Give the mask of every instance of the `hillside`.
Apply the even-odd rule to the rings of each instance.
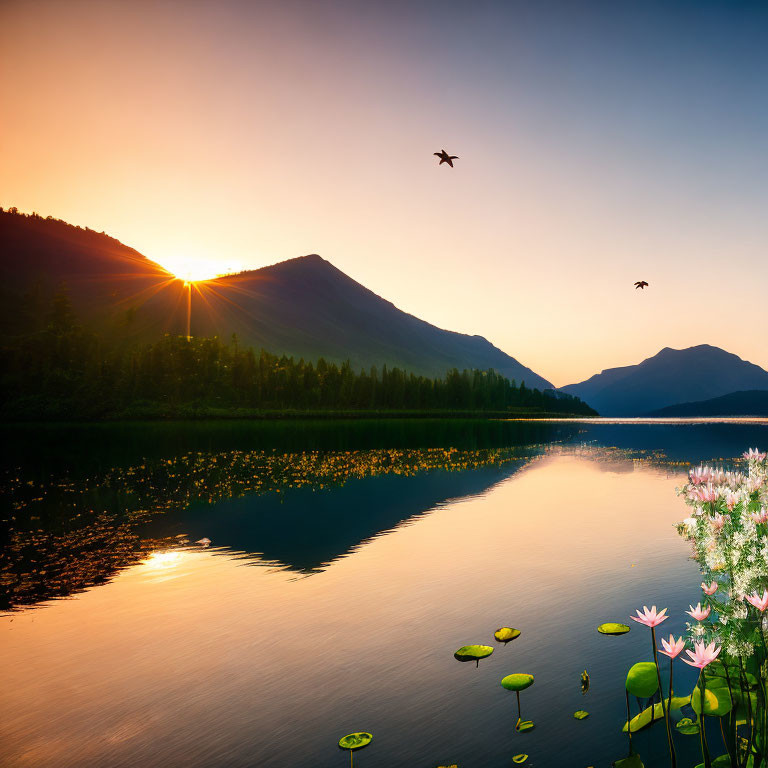
[[[480,336],[472,336],[441,329],[402,311],[349,277],[320,256],[312,254],[259,269],[195,284],[191,291],[191,334],[229,338],[235,332],[242,344],[307,359],[349,360],[354,367],[395,365],[425,376],[443,375],[449,368],[495,369],[504,376],[535,388],[548,389],[553,385]],[[4,310],[0,318],[0,337],[16,337],[38,330],[55,290],[65,285],[77,314],[102,333],[123,340],[150,342],[166,333],[186,334],[187,288],[163,268],[109,236],[51,219],[0,212],[2,298]]]
[[[603,416],[625,416],[644,415],[675,404],[707,400],[738,391],[751,390],[768,390],[768,372],[722,349],[707,344],[680,350],[667,348],[636,365],[607,369],[582,382],[562,387],[563,391],[581,397]]]
[[[680,403],[652,412],[648,415],[656,417],[699,417],[722,416],[768,416],[768,390],[749,390],[730,393],[720,397],[696,402]]]

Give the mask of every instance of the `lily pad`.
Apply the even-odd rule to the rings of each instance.
[[[531,730],[535,727],[533,721],[529,720],[524,720],[526,721],[519,720],[515,727],[518,732],[525,732]]]
[[[455,652],[454,657],[458,660],[463,662],[470,661],[478,661],[491,655],[494,649],[490,646],[482,645],[468,645],[460,648]]]
[[[521,691],[526,689],[534,683],[534,676],[529,674],[520,673],[516,673],[505,676],[501,681],[501,685],[506,689],[512,691]]]
[[[519,754],[512,757],[513,762],[517,764],[521,764],[525,762],[528,758],[528,754]]]
[[[588,717],[590,714],[586,711],[582,710],[578,710],[574,713],[573,717],[578,720],[582,720]]]
[[[655,663],[651,662],[638,662],[631,667],[627,675],[626,684],[626,689],[630,694],[639,698],[650,698],[658,689],[658,684],[657,669]]]
[[[707,666],[704,670],[704,676],[706,680],[707,688],[711,685],[710,681],[721,680],[727,685],[726,669],[724,664],[718,659]],[[740,673],[739,668],[729,665],[727,671],[733,687],[739,687]],[[750,688],[756,686],[758,682],[756,676],[749,672],[745,672],[745,677]]]
[[[616,761],[612,763],[613,768],[644,768],[644,764],[637,753],[632,753],[627,757]]]
[[[586,694],[588,692],[590,684],[590,679],[588,674],[586,670],[584,670],[581,675],[581,690],[582,694]]]
[[[645,709],[640,713],[631,719],[629,724],[631,728],[632,734],[663,718],[663,711],[661,702],[657,702],[656,704]],[[678,710],[690,703],[690,696],[682,697],[672,697],[670,710]],[[628,729],[626,721],[621,731],[626,733]],[[669,702],[665,698],[665,708]]]
[[[609,623],[604,623],[598,626],[597,631],[602,634],[607,635],[622,635],[627,633],[630,631],[630,627],[626,624],[613,622],[607,622]]]
[[[698,723],[687,717],[683,717],[675,726],[680,733],[686,735],[694,735],[699,733],[699,727]]]
[[[726,754],[719,756],[711,761],[712,768],[730,768],[731,764],[730,756]],[[704,764],[702,763],[695,767],[698,768],[704,768]]]
[[[341,749],[356,750],[366,747],[371,742],[373,738],[372,734],[365,732],[354,732],[356,733],[349,734],[341,738],[338,744]]]
[[[721,716],[727,714],[732,708],[731,696],[727,688],[723,687],[716,687],[714,688],[706,687],[704,693],[704,701],[703,714],[709,716]],[[691,696],[691,706],[696,713],[700,715],[702,710],[701,703],[701,689],[697,686],[694,690]]]
[[[517,629],[509,627],[501,627],[494,632],[494,637],[497,641],[505,644],[515,639],[521,635],[521,631]]]

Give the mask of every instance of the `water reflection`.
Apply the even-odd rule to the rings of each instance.
[[[376,536],[311,577],[297,580],[287,571],[243,567],[242,560],[221,550],[191,549],[150,557],[75,600],[49,603],[43,611],[17,612],[3,637],[3,652],[14,661],[7,679],[3,736],[8,765],[68,766],[231,766],[342,765],[335,742],[345,733],[369,729],[376,739],[365,755],[366,766],[415,765],[508,766],[513,755],[525,750],[537,766],[557,765],[557,743],[567,744],[573,765],[605,764],[623,752],[621,680],[628,660],[645,657],[647,638],[639,633],[608,639],[594,631],[599,622],[624,618],[637,601],[665,598],[672,614],[682,617],[696,573],[671,525],[679,516],[673,490],[677,477],[642,461],[618,463],[615,452],[593,458],[556,451],[503,478],[486,477],[487,490],[440,504],[436,513],[416,516],[387,536]],[[456,663],[452,654],[462,645],[493,642],[493,631],[504,625],[521,628],[521,636],[476,667]],[[534,674],[537,683],[525,692],[524,714],[536,723],[535,731],[515,733],[516,705],[498,681],[517,670]],[[576,682],[588,667],[592,684],[585,698]],[[649,765],[655,765],[653,745],[639,745]],[[589,709],[590,719],[574,721],[574,710]],[[421,475],[399,478],[410,483]]]
[[[8,512],[9,534],[0,570],[3,608],[65,596],[110,579],[118,570],[141,560],[155,550],[181,546],[206,537],[216,544],[298,571],[313,571],[356,547],[362,541],[452,497],[480,493],[528,459],[516,448],[468,450],[436,449],[285,453],[260,451],[198,452],[109,470],[102,475],[74,479],[70,473],[29,481],[18,467],[7,473],[1,499]]]
[[[267,450],[244,427],[232,444],[210,432],[174,451],[160,439],[151,451],[135,433],[128,446],[98,456],[101,438],[91,441],[92,456],[80,445],[34,464],[10,463],[0,499],[11,535],[1,563],[7,603],[23,607],[0,617],[0,651],[7,660],[0,712],[3,765],[72,768],[167,766],[189,768],[347,764],[335,745],[344,733],[371,730],[376,739],[362,757],[369,768],[397,765],[509,768],[512,756],[525,751],[534,767],[606,765],[625,753],[623,680],[629,664],[648,657],[647,634],[635,631],[618,638],[599,635],[597,625],[622,620],[643,603],[667,606],[671,617],[664,631],[682,633],[686,609],[701,579],[673,525],[685,513],[674,493],[688,464],[712,457],[739,455],[746,445],[768,445],[766,427],[709,425],[663,427],[590,424],[554,429],[545,445],[533,444],[541,432],[486,432],[455,426],[464,447],[402,444],[431,440],[421,425],[413,436],[392,424],[384,445],[361,447],[347,434],[308,437],[315,448]],[[537,724],[531,733],[516,733],[516,702],[498,682],[513,671],[533,674],[537,683],[525,692],[524,714]],[[663,764],[667,744],[657,733],[639,732],[633,738],[647,766]],[[496,646],[480,666],[455,663],[455,649],[474,643]],[[680,765],[694,765],[697,741],[679,736]],[[505,625],[523,631],[509,646],[496,645],[492,633]],[[676,688],[691,690],[694,672],[681,669]],[[210,549],[193,545],[203,535],[213,540]],[[347,448],[316,447],[326,438]],[[572,716],[580,708],[591,712],[582,722]],[[40,611],[23,608],[47,599]],[[48,599],[76,593],[76,600]],[[590,673],[586,694],[581,674]]]

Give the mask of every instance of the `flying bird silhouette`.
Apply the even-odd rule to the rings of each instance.
[[[432,153],[436,156],[440,158],[439,165],[446,163],[451,167],[453,167],[453,160],[458,159],[458,156],[451,156],[443,149],[439,152]]]
[[[638,281],[634,283],[636,289],[644,289],[647,285],[648,287],[649,283],[643,280],[642,281]]]

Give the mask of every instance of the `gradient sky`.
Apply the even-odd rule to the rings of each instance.
[[[482,2],[326,2],[322,0],[171,2],[0,0],[0,204],[49,215],[111,234],[184,277],[257,267],[314,251],[406,311],[444,328],[483,335],[558,386],[578,381],[606,367],[635,363],[665,347],[713,343],[767,368],[768,200],[768,4],[730,1]],[[432,153],[442,148],[461,157],[454,169],[438,165]],[[641,278],[651,283],[643,294],[631,285]]]

